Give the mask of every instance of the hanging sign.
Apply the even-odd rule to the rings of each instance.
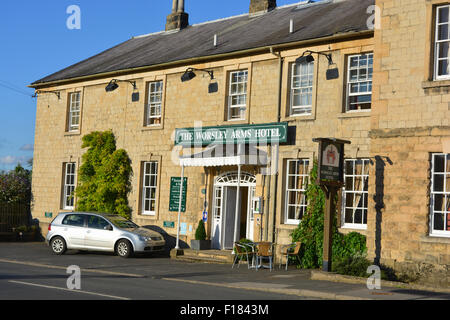
[[[344,144],[350,144],[350,141],[340,140],[336,139],[322,138],[317,139],[313,139],[314,142],[319,142],[319,151],[318,176],[317,180],[318,184],[323,185],[334,186],[339,187],[344,184],[343,178],[344,174]]]

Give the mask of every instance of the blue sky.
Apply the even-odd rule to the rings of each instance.
[[[127,1],[107,0],[44,0],[40,1],[22,0],[2,1],[2,8],[0,12],[0,33],[1,37],[0,64],[0,170],[11,170],[20,162],[26,167],[26,163],[33,155],[36,107],[36,100],[30,97],[35,92],[26,85],[105,50],[134,36],[164,30],[166,16],[171,12],[172,0],[131,0]],[[185,0],[185,8],[190,16],[190,24],[218,19],[248,12],[250,0]],[[70,15],[65,12],[70,5],[78,5],[81,10],[81,30],[68,30],[66,23]],[[300,0],[277,0],[278,6],[300,2]]]

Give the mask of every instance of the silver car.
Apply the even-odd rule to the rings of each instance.
[[[135,253],[143,253],[164,251],[165,247],[165,241],[161,234],[155,231],[140,227],[132,222],[120,216],[112,214],[91,213],[85,212],[73,212],[71,213],[60,213],[51,223],[48,228],[48,233],[46,239],[47,243],[55,254],[60,255],[64,254],[67,249],[85,250],[113,252],[122,257],[126,258],[131,256]]]

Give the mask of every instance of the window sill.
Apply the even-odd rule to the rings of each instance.
[[[445,87],[450,87],[450,79],[448,80],[434,80],[423,81],[422,84],[422,89],[429,89]]]
[[[64,131],[64,136],[77,136],[81,135],[81,132],[79,131],[66,131],[65,133]]]
[[[429,243],[446,244],[450,244],[450,234],[449,236],[441,235],[435,235],[431,234],[427,236],[422,236],[420,240],[423,242]]]
[[[367,110],[369,111],[356,111],[343,113],[338,115],[338,119],[357,118],[370,117],[371,115],[371,110]]]
[[[343,234],[347,234],[352,232],[356,232],[365,235],[367,235],[367,227],[365,228],[358,228],[345,226],[341,226],[343,227],[338,228],[338,231]]]
[[[156,125],[153,125],[142,127],[141,131],[145,132],[145,131],[162,130],[163,128],[164,127],[160,124]]]
[[[316,119],[315,115],[309,114],[307,115],[293,115],[285,117],[281,120],[289,122],[294,122],[307,121],[316,120]]]

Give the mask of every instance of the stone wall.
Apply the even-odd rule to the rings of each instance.
[[[375,259],[403,271],[410,270],[411,275],[418,274],[431,279],[435,283],[449,283],[448,268],[450,261],[450,238],[430,236],[430,185],[431,153],[444,153],[444,145],[450,136],[450,103],[449,84],[441,81],[433,81],[433,64],[434,4],[442,4],[442,1],[408,1],[377,0],[376,4],[381,10],[381,29],[375,30],[375,43],[373,97],[373,105],[371,121],[371,155],[379,165],[371,169],[371,175],[377,178],[372,180],[369,191],[376,199],[370,198],[369,206],[378,208],[369,214],[368,229],[373,230],[368,236],[369,255]]]

